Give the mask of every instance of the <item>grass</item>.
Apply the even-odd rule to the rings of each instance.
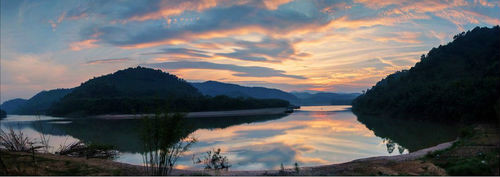
[[[82,176],[121,175],[127,175],[123,173],[121,168],[116,167],[110,168],[109,166],[105,166],[93,163],[87,163],[90,161],[74,158],[64,157],[46,154],[38,154],[35,156],[36,160],[34,162],[30,153],[2,151],[2,159],[6,165],[7,169],[6,173],[2,173],[5,175],[24,175],[63,176]]]
[[[17,132],[12,128],[11,128],[6,132],[1,129],[0,130],[0,146],[2,146],[6,149],[10,151],[19,152],[29,152],[34,149],[33,145],[37,143],[36,142],[23,134],[21,131]]]
[[[469,159],[460,159],[457,161],[451,161],[447,163],[439,165],[446,169],[447,173],[450,175],[461,175],[459,176],[468,175],[494,175],[491,171],[489,166],[485,163],[485,160],[478,158],[473,158]]]
[[[433,152],[426,155],[422,160],[429,161],[442,168],[445,169],[448,175],[498,175],[499,167],[499,152],[498,143],[499,135],[497,127],[485,126],[479,126],[478,125],[462,128],[460,132],[460,140],[454,143],[453,146],[447,149]]]

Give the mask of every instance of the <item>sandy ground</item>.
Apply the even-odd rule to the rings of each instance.
[[[222,117],[245,116],[268,115],[273,115],[284,114],[287,109],[287,108],[282,107],[284,108],[275,108],[253,109],[242,110],[222,111],[218,111],[196,112],[191,112],[187,113],[185,117],[188,118],[192,118],[215,117]],[[92,116],[92,118],[109,119],[136,119],[140,118],[144,116],[152,116],[155,114],[123,114],[113,115],[110,114],[106,115],[102,115]]]

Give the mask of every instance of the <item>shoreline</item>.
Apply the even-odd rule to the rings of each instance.
[[[338,175],[343,176],[392,175],[430,175],[434,176],[463,175],[470,174],[469,170],[479,168],[483,169],[475,174],[498,176],[498,162],[494,159],[499,157],[498,152],[500,141],[500,135],[499,128],[494,125],[480,124],[469,128],[470,133],[454,140],[406,154],[391,156],[378,156],[358,159],[341,163],[301,167],[297,169],[289,167],[282,170],[257,170],[213,171],[198,169],[174,169],[170,175],[177,176],[204,176],[208,175],[227,176],[328,176]],[[0,156],[9,171],[5,175],[71,175],[96,176],[107,175],[140,176],[147,175],[143,166],[114,161],[110,159],[87,159],[83,157],[73,157],[42,153],[10,152],[0,149]]]
[[[344,171],[352,169],[355,164],[363,166],[370,164],[387,163],[398,163],[408,161],[413,161],[424,157],[428,154],[433,152],[438,151],[444,150],[452,147],[453,143],[458,142],[458,138],[457,140],[442,143],[435,146],[430,147],[406,154],[397,155],[393,156],[379,156],[356,159],[351,161],[333,164],[312,166],[300,167],[300,175],[312,175],[314,176],[323,174],[317,172],[324,168],[333,169],[340,171]],[[251,170],[247,171],[243,170],[238,170],[234,171],[227,171],[221,172],[217,175],[240,176],[258,176],[279,175],[281,170]],[[200,174],[216,175],[215,173],[210,171],[196,170],[186,170],[174,169],[171,175],[187,175]],[[293,174],[294,170],[295,169],[285,168],[285,172],[288,173]]]
[[[287,108],[285,107],[281,107],[279,108],[273,108],[251,109],[238,110],[222,111],[213,111],[193,112],[189,112],[185,114],[185,118],[199,118],[222,117],[231,117],[248,116],[269,115],[273,115],[286,114]],[[107,114],[103,115],[89,116],[89,118],[106,119],[139,119],[145,116],[153,116],[156,114]]]
[[[417,159],[425,157],[429,153],[450,148],[458,140],[447,142],[411,153],[407,154],[392,156],[380,156],[357,159],[352,161],[335,164],[304,167],[299,167],[300,172],[298,173],[293,168],[287,168],[283,171],[277,170],[251,170],[221,171],[217,172],[204,170],[192,170],[174,169],[170,175],[181,176],[185,175],[192,176],[206,175],[229,176],[266,176],[285,175],[289,176],[294,175],[308,176],[333,175],[370,175],[374,171],[384,171],[384,174],[399,174],[403,171],[407,170],[408,174],[418,175],[416,168],[420,169],[423,167],[431,169],[433,175],[446,175],[446,173],[432,164],[424,163]],[[52,161],[52,164],[57,166],[45,168],[60,168],[64,169],[66,167],[56,167],[62,163],[80,167],[85,167],[84,171],[96,171],[96,174],[79,174],[82,175],[131,175],[140,176],[145,175],[143,166],[130,164],[106,159],[87,159],[83,157],[73,157],[42,153],[36,153],[36,157],[45,161]],[[21,152],[8,152],[0,149],[2,156],[13,158],[17,162],[18,160],[31,161],[31,153]],[[392,166],[403,166],[406,168],[397,168]]]

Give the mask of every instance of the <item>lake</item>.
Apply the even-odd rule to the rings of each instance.
[[[302,166],[322,165],[346,162],[356,159],[376,156],[397,155],[407,153],[456,139],[457,135],[456,127],[426,122],[400,120],[371,117],[358,117],[350,111],[350,106],[304,106],[292,114],[273,116],[238,117],[208,118],[191,118],[187,120],[194,128],[190,136],[194,137],[199,141],[177,162],[177,168],[188,169],[203,169],[198,165],[193,165],[192,157],[201,155],[208,150],[220,148],[223,154],[228,157],[231,166],[230,170],[247,170],[278,169],[282,163],[285,167],[292,167],[295,162]],[[79,140],[116,145],[121,153],[114,161],[140,165],[142,161],[141,153],[142,147],[139,135],[141,120],[68,119],[45,116],[32,116],[10,115],[0,122],[3,131],[10,127],[22,131],[29,137],[39,139],[41,131],[50,136],[51,151],[55,151],[62,144],[67,144]]]

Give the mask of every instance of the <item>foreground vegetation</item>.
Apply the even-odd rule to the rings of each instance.
[[[0,165],[0,175],[39,175],[56,176],[63,175],[76,176],[119,175],[143,175],[141,168],[136,166],[118,163],[109,160],[101,159],[90,159],[79,157],[73,157],[42,153],[13,152],[1,150],[1,156],[4,166]]]
[[[462,176],[467,175],[486,175],[497,176],[499,175],[500,143],[500,135],[497,127],[490,125],[480,125],[472,127],[468,127],[461,130],[461,136],[459,141],[455,142],[451,148],[441,151],[437,151],[426,156],[423,160],[426,161],[431,162],[444,169],[445,169],[448,175],[458,175]]]
[[[353,111],[360,114],[382,115],[397,118],[453,122],[496,122],[495,110],[500,106],[500,26],[489,28],[476,28],[470,31],[456,35],[453,42],[434,48],[410,69],[397,72],[388,76],[353,101]]]

